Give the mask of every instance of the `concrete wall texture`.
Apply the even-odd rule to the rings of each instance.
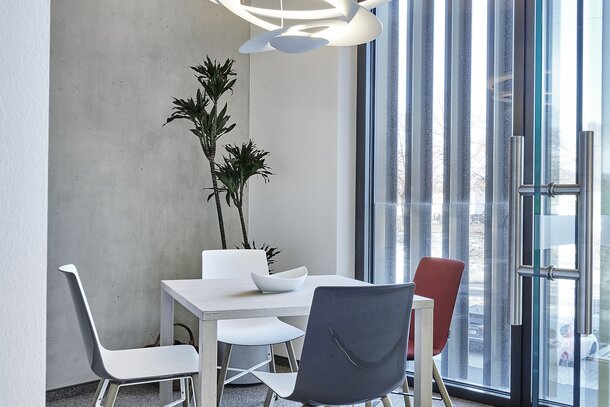
[[[45,401],[45,361],[47,246],[48,117],[49,103],[49,27],[50,5],[47,0],[17,1],[3,1],[0,10],[0,264],[0,307],[1,315],[0,342],[0,406],[43,406]]]
[[[158,332],[159,310],[159,280],[171,278],[200,278],[200,250],[220,247],[214,202],[205,203],[210,183],[209,169],[196,139],[188,130],[187,123],[175,123],[162,127],[171,110],[171,98],[193,95],[197,84],[188,67],[201,62],[206,53],[216,59],[235,58],[238,81],[229,108],[237,126],[233,134],[221,139],[221,143],[247,140],[249,125],[249,57],[238,54],[239,45],[249,37],[249,25],[220,6],[202,0],[106,0],[58,0],[51,3],[51,77],[50,100],[48,297],[47,390],[96,379],[87,365],[81,338],[65,281],[55,269],[61,264],[74,263],[78,267],[103,344],[110,349],[142,346],[153,342]],[[235,209],[224,207],[229,243],[239,243],[239,226]],[[184,311],[176,316],[195,327],[195,321]],[[6,330],[14,335],[19,329]]]

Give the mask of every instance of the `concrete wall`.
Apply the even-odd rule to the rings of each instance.
[[[221,141],[243,141],[248,137],[249,57],[238,54],[239,45],[249,37],[249,25],[223,8],[206,0],[106,0],[58,0],[52,2],[49,211],[48,342],[47,389],[53,389],[95,379],[87,366],[83,347],[66,284],[55,268],[63,263],[75,263],[79,269],[103,343],[108,348],[139,347],[153,342],[158,333],[159,309],[159,280],[169,278],[199,278],[201,250],[220,247],[216,215],[212,202],[206,203],[210,182],[209,169],[195,137],[190,134],[186,123],[175,123],[162,127],[171,110],[171,96],[185,97],[194,93],[196,82],[188,67],[201,62],[206,53],[216,59],[235,58],[238,81],[234,94],[230,98],[230,112],[238,125],[234,133]],[[224,208],[229,243],[239,243],[239,228],[235,210]],[[184,312],[176,316],[196,327],[194,319]]]
[[[355,135],[356,83],[356,48],[339,48],[329,47],[300,55],[288,55],[277,52],[253,55],[251,59],[250,98],[250,134],[259,146],[271,152],[269,162],[275,174],[270,183],[252,182],[250,189],[250,233],[255,239],[276,245],[282,249],[275,267],[276,271],[306,265],[311,274],[338,274],[348,276],[354,276]],[[303,327],[304,318],[290,320]]]
[[[47,239],[47,201],[49,70],[49,23],[50,3],[45,0],[36,0],[24,2],[8,0],[0,8],[0,260],[0,307],[1,313],[0,350],[0,406],[43,406],[45,401],[45,343]]]

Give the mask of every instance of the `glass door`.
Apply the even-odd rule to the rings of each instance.
[[[607,214],[610,208],[610,192],[606,192],[610,173],[609,125],[610,75],[608,63],[610,56],[610,4],[601,0],[535,0],[535,14],[533,116],[533,185],[525,185],[519,180],[512,180],[520,185],[518,199],[531,200],[533,213],[523,213],[523,219],[533,225],[533,261],[531,265],[516,264],[513,297],[519,299],[521,279],[531,279],[532,300],[531,315],[532,405],[610,406],[610,326],[610,255],[608,233],[610,229]],[[519,311],[513,308],[512,323],[518,325]],[[518,140],[512,144],[518,150]]]

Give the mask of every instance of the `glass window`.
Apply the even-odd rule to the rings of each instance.
[[[466,267],[455,309],[448,346],[436,359],[442,375],[449,380],[508,391],[510,382],[510,341],[508,275],[508,246],[509,140],[512,130],[512,58],[513,8],[512,1],[473,0],[469,1],[430,0],[426,1],[393,1],[376,10],[384,25],[384,31],[371,48],[370,104],[372,111],[369,139],[372,162],[372,193],[370,238],[372,258],[372,277],[375,283],[410,281],[422,256],[455,258],[466,262]]]

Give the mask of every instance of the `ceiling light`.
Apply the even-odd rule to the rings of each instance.
[[[276,50],[288,53],[304,53],[325,46],[351,46],[368,42],[376,38],[382,32],[382,25],[378,18],[369,10],[387,2],[389,0],[368,0],[358,3],[353,0],[323,0],[332,7],[315,10],[285,10],[283,6],[283,0],[279,1],[279,9],[264,8],[245,5],[241,4],[241,0],[210,0],[222,5],[238,16],[268,31],[250,39],[239,48],[241,53],[255,53]],[[285,24],[285,20],[290,20],[292,24]]]

